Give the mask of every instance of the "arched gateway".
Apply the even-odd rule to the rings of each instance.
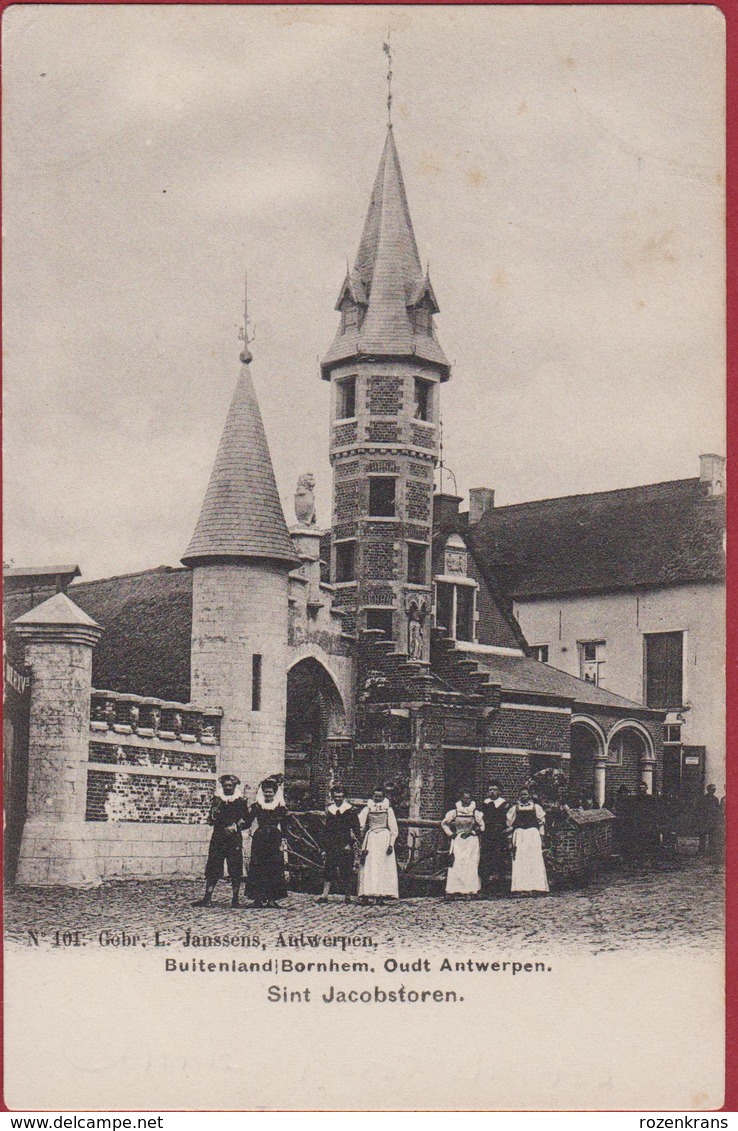
[[[334,680],[324,665],[315,657],[309,656],[296,662],[289,670],[287,676],[287,700],[285,766],[286,791],[288,804],[293,808],[322,807],[325,802],[333,771],[333,756],[332,745],[347,734],[344,704]]]

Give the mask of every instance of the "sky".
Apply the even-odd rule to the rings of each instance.
[[[330,523],[329,396],[317,365],[336,332],[338,289],[357,248],[386,129],[385,35],[390,28],[394,59],[394,129],[419,248],[441,308],[435,325],[454,372],[441,393],[445,456],[459,489],[493,487],[497,505],[695,476],[700,452],[724,452],[724,23],[720,11],[706,7],[312,7],[20,5],[4,12],[4,561],[20,566],[76,562],[88,579],[178,563],[194,528],[239,369],[244,270],[248,270],[254,377],[287,521],[294,522],[293,493],[299,473],[316,475],[319,525]]]

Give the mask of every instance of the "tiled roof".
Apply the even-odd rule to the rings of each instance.
[[[348,293],[355,301],[366,305],[366,313],[360,329],[351,329],[344,334],[340,328],[322,364],[323,376],[328,378],[333,364],[362,354],[372,356],[413,356],[441,366],[443,378],[448,375],[449,364],[432,327],[430,333],[414,330],[407,308],[427,294],[435,311],[438,307],[430,283],[422,271],[393,133],[390,126],[377,174],[354,267],[344,282],[338,304]]]
[[[266,558],[295,564],[296,560],[280,502],[265,432],[248,363],[244,363],[235,389],[202,508],[192,539],[182,560],[185,565],[191,566],[205,559],[242,558]]]
[[[486,510],[480,522],[468,527],[468,538],[474,550],[503,591],[519,599],[723,580],[724,576],[724,498],[708,496],[706,486],[696,478],[612,491],[545,500]]]
[[[643,706],[529,657],[517,657],[475,652],[470,654],[478,664],[491,672],[495,681],[500,683],[504,691],[539,694],[571,699],[576,703],[585,706],[606,708],[608,707],[644,711]],[[457,650],[464,651],[464,643],[457,643]]]

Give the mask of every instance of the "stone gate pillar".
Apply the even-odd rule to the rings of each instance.
[[[17,619],[13,627],[26,646],[26,660],[32,671],[30,717],[27,810],[16,882],[21,885],[38,886],[67,885],[84,887],[100,884],[93,844],[86,836],[85,816],[90,709],[92,653],[103,629],[61,592]]]

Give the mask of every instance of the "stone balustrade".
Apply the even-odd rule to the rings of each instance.
[[[94,734],[134,735],[144,738],[183,743],[196,743],[206,746],[219,746],[223,711],[219,708],[205,708],[126,693],[93,689],[91,693],[90,729]]]

